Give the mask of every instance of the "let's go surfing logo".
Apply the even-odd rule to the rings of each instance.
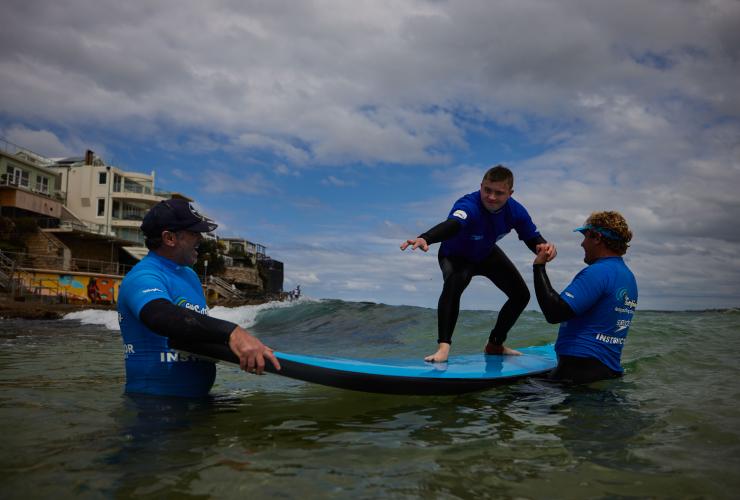
[[[193,304],[189,302],[187,298],[180,296],[175,301],[176,305],[193,311],[201,314],[208,315],[209,311],[208,306],[201,306],[197,304]]]
[[[626,288],[620,288],[616,293],[616,299],[621,302],[628,308],[635,309],[637,306],[637,301],[630,299]]]

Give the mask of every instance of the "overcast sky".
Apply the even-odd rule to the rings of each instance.
[[[442,284],[434,247],[428,254],[400,252],[398,245],[444,219],[456,198],[476,190],[487,167],[503,162],[515,172],[515,198],[526,206],[544,237],[558,245],[559,257],[547,267],[554,286],[561,290],[583,265],[580,235],[571,232],[594,210],[620,210],[636,234],[626,259],[638,278],[641,309],[693,309],[740,306],[740,4],[737,0],[565,1],[544,0],[476,1],[193,1],[122,2],[118,0],[3,1],[0,37],[0,137],[49,157],[81,155],[89,148],[120,169],[156,173],[157,188],[184,192],[221,225],[219,235],[244,237],[267,246],[269,255],[285,263],[287,290],[299,283],[309,296],[435,307]],[[504,296],[483,278],[476,278],[462,300],[466,309],[499,309]],[[501,244],[531,285],[531,252],[511,233]]]

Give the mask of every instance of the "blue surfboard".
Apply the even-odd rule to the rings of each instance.
[[[268,361],[265,371],[300,380],[339,388],[369,392],[390,394],[429,395],[456,394],[480,390],[503,384],[509,384],[522,378],[546,373],[558,365],[554,345],[520,348],[521,356],[486,355],[481,353],[469,355],[451,356],[447,363],[431,363],[418,359],[381,358],[363,359],[293,354],[274,351],[283,369],[277,372]],[[201,343],[176,343],[171,347],[202,356],[238,364],[238,359],[226,345]]]

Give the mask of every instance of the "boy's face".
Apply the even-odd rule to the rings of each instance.
[[[497,211],[503,207],[513,193],[511,186],[508,181],[501,181],[493,182],[484,179],[481,184],[480,194],[483,205],[490,211]]]

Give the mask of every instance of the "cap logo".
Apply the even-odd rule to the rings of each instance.
[[[193,206],[191,203],[188,203],[188,208],[191,214],[195,217],[202,221],[207,219],[199,213]]]

